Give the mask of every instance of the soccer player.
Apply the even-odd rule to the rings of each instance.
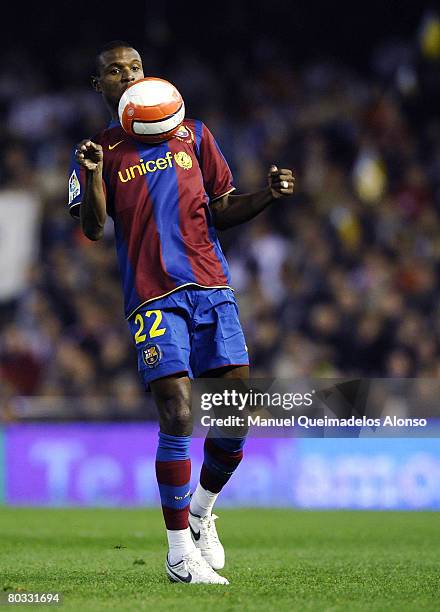
[[[118,103],[127,86],[144,76],[141,56],[130,44],[115,40],[101,49],[96,58],[96,75],[92,77],[92,85],[103,97],[112,117],[108,127],[92,138],[81,141],[75,149],[69,181],[69,208],[72,215],[80,219],[83,232],[92,241],[102,238],[106,216],[110,215],[114,222],[116,246],[125,301],[125,313],[137,350],[139,371],[146,388],[151,388],[158,410],[160,427],[156,460],[156,472],[169,546],[165,567],[169,578],[174,582],[229,584],[217,571],[225,566],[224,550],[217,535],[212,512],[215,501],[242,459],[244,439],[207,436],[204,446],[204,460],[198,485],[191,497],[189,485],[191,467],[189,449],[192,430],[190,378],[202,376],[248,379],[249,361],[226,261],[216,235],[216,229],[223,230],[250,220],[279,198],[293,193],[294,177],[290,170],[270,167],[267,188],[255,193],[234,196],[230,169],[208,128],[199,120],[187,119],[172,140],[152,145],[133,140],[123,130],[118,119]]]

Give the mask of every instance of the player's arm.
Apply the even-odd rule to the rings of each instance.
[[[94,241],[98,240],[102,237],[106,218],[106,199],[103,187],[103,179],[102,175],[103,167],[103,150],[101,146],[89,140],[83,140],[77,147],[75,154],[76,159],[79,165],[85,169],[85,186],[80,208],[80,217],[82,230],[86,237]]]
[[[291,170],[287,169],[279,169],[275,166],[271,166],[268,176],[268,187],[260,191],[248,194],[238,195],[228,194],[212,202],[210,207],[213,215],[214,226],[220,230],[227,229],[251,220],[279,198],[288,196],[293,193],[295,179]]]

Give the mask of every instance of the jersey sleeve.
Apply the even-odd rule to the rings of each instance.
[[[236,188],[233,185],[233,177],[230,169],[217,143],[208,128],[202,122],[201,127],[201,135],[199,149],[199,158],[205,189],[211,202],[231,192]]]

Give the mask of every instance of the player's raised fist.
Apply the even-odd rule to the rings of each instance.
[[[98,166],[103,164],[103,150],[101,145],[95,143],[88,139],[87,139],[80,142],[77,146],[75,153],[76,159],[79,164],[89,171],[93,171],[97,170]]]
[[[270,168],[268,175],[268,181],[272,194],[273,198],[278,198],[291,195],[293,193],[295,181],[295,177],[290,169],[279,169],[273,164]]]

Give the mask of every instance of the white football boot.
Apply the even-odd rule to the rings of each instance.
[[[166,571],[169,578],[172,582],[198,584],[222,584],[227,585],[230,581],[216,573],[202,556],[199,549],[196,548],[192,551],[184,555],[181,561],[173,565],[169,564],[168,555],[165,564]]]
[[[214,514],[210,514],[205,517],[200,517],[189,512],[189,524],[191,535],[195,545],[200,551],[203,558],[208,562],[212,569],[216,570],[224,568],[225,562],[225,554],[224,549],[219,539],[214,521],[219,517]]]

